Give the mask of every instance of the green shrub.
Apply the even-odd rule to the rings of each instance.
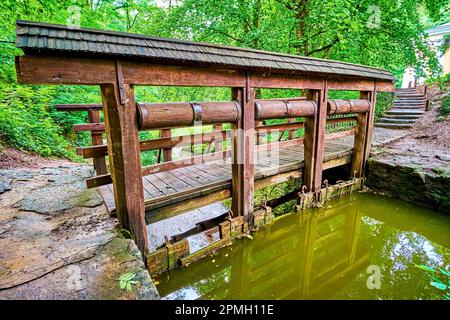
[[[443,99],[441,106],[439,110],[439,116],[446,118],[449,114],[450,116],[450,94],[446,94],[448,95]]]
[[[49,115],[48,110],[48,106],[51,102],[55,93],[55,87],[23,86],[15,84],[6,84],[2,83],[0,86],[0,140],[7,144],[20,149],[37,153],[44,156],[61,156],[72,158],[76,155],[67,140],[60,135],[60,128]]]
[[[377,119],[383,117],[385,113],[393,103],[394,95],[393,93],[382,92],[377,94],[377,99],[375,113],[375,119]]]

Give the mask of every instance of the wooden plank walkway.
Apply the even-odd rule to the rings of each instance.
[[[231,158],[225,159],[176,169],[149,175],[143,177],[144,195],[148,223],[159,220],[163,217],[153,217],[153,215],[161,215],[162,208],[172,206],[172,214],[165,212],[164,218],[180,213],[183,207],[188,210],[230,197],[231,183]],[[272,184],[276,184],[301,175],[300,170],[304,163],[303,144],[269,151],[259,151],[255,157],[255,186],[260,188]],[[324,169],[340,166],[351,162],[352,146],[347,143],[332,141],[327,141],[325,146]],[[99,188],[109,213],[114,211],[113,185],[106,185]],[[210,196],[221,193],[207,201],[200,201],[200,198]]]

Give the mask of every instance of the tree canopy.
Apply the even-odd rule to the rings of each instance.
[[[405,67],[414,67],[420,75],[426,70],[431,75],[436,75],[440,70],[435,51],[429,47],[425,28],[449,21],[450,0],[219,0],[17,0],[1,0],[0,5],[0,19],[2,26],[0,33],[0,103],[0,141],[21,145],[15,141],[21,132],[28,132],[30,141],[23,148],[47,154],[53,153],[40,150],[48,150],[47,145],[35,147],[39,141],[33,140],[33,126],[26,126],[31,121],[39,121],[40,117],[49,117],[45,123],[51,132],[42,131],[42,140],[53,135],[54,142],[58,133],[69,133],[71,124],[82,119],[72,116],[63,116],[54,112],[48,107],[53,103],[84,103],[101,101],[98,88],[77,88],[61,86],[52,89],[35,86],[26,88],[15,83],[14,56],[21,53],[15,46],[15,21],[19,19],[129,32],[238,46],[359,63],[384,68],[390,71],[400,79]],[[199,88],[186,88],[178,90],[171,88],[152,88],[137,93],[147,101],[162,99],[171,101],[181,98],[188,100],[209,99]],[[30,101],[39,107],[39,112],[25,107]],[[221,90],[209,90],[220,97]],[[14,111],[21,105],[21,113]]]

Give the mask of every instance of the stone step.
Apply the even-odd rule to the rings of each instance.
[[[389,123],[385,123],[377,122],[379,123],[375,123],[375,127],[379,127],[393,129],[408,129],[412,127],[412,124],[403,124]]]
[[[397,107],[409,107],[407,106],[416,107],[425,107],[425,104],[395,104],[392,106]]]
[[[385,117],[387,118],[381,118],[376,122],[385,123],[389,123],[406,124],[411,124],[415,123],[416,119],[409,119],[393,118],[389,118]]]
[[[394,105],[395,106],[392,108],[398,109],[423,109],[426,107],[422,105]]]
[[[421,115],[425,112],[421,110],[401,109],[391,109],[386,112],[386,113],[392,115],[398,114],[401,115]]]
[[[395,100],[394,101],[394,102],[409,103],[424,103],[427,101],[424,99],[397,99]]]
[[[425,101],[408,101],[396,100],[395,99],[394,104],[425,104]]]
[[[395,94],[396,97],[409,98],[421,98],[425,97],[420,93],[408,94],[399,93],[401,94]]]
[[[387,114],[383,117],[387,118],[404,119],[416,119],[420,118],[420,115],[411,115],[405,114],[407,115],[401,114]]]
[[[419,91],[415,88],[399,88],[394,92],[416,92]]]
[[[398,98],[393,101],[406,102],[424,102],[427,100],[424,98],[411,99],[407,98],[409,99],[403,98]]]

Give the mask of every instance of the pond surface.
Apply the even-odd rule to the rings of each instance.
[[[419,269],[414,265],[423,265],[450,270],[450,216],[405,203],[391,198],[364,193],[356,193],[327,203],[321,208],[282,216],[273,223],[254,234],[254,239],[238,240],[231,246],[182,270],[175,270],[157,279],[160,283],[158,289],[163,299],[443,299],[450,291],[440,290],[430,284],[432,275],[447,283],[450,279],[439,271],[434,273]]]

